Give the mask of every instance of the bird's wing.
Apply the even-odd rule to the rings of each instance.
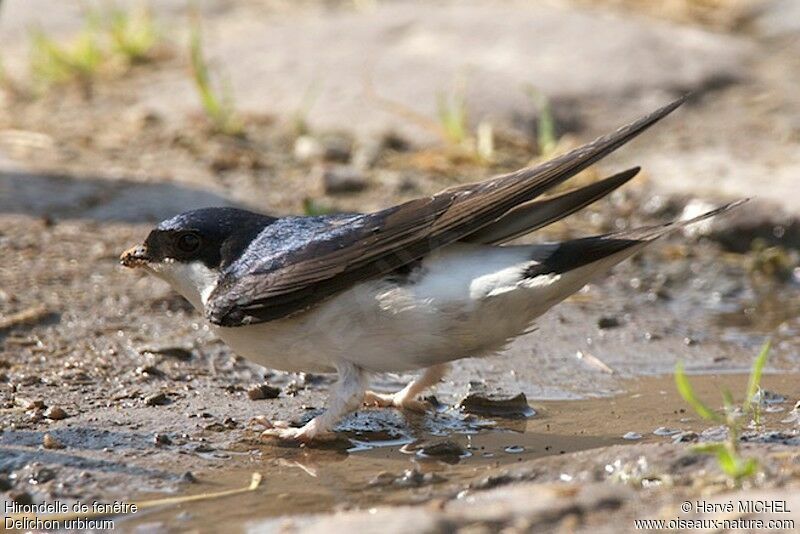
[[[249,261],[244,265],[234,262],[229,272],[224,274],[206,302],[205,316],[214,324],[231,327],[279,319],[300,311],[362,280],[392,271],[424,256],[432,250],[459,240],[500,219],[511,210],[536,198],[549,189],[563,182],[630,140],[681,105],[685,99],[681,98],[609,134],[535,167],[526,168],[481,182],[449,188],[433,196],[416,199],[378,212],[352,216],[344,222],[305,234],[306,238],[292,237],[289,228],[289,243],[270,243],[278,246],[278,253],[271,253],[263,259],[254,254],[245,254]],[[294,218],[295,224],[303,218]]]
[[[519,205],[509,211],[497,220],[466,236],[462,241],[483,244],[499,244],[532,232],[566,217],[607,195],[633,178],[640,171],[638,166],[599,181],[558,194],[536,199]]]

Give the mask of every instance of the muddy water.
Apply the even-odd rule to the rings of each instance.
[[[450,497],[513,464],[555,455],[625,443],[668,442],[674,438],[666,430],[701,431],[710,426],[692,413],[678,396],[671,376],[637,378],[623,383],[625,392],[615,397],[583,400],[530,402],[537,414],[525,419],[486,419],[467,417],[452,409],[409,421],[409,427],[419,429],[412,435],[391,435],[375,430],[388,411],[368,410],[344,430],[349,440],[323,448],[305,448],[260,444],[256,441],[232,444],[232,459],[227,467],[197,474],[198,482],[189,486],[187,493],[196,494],[246,486],[253,472],[260,472],[265,479],[258,490],[238,496],[184,504],[126,518],[117,525],[126,529],[223,529],[227,531],[246,531],[274,517],[391,504],[409,504]],[[790,410],[800,395],[800,374],[766,375],[761,384],[766,390],[781,394],[785,399],[765,407],[764,421],[766,430],[786,429]],[[703,375],[690,377],[698,395],[714,408],[721,404],[721,390],[743,393],[748,379],[743,375]],[[425,445],[447,440],[460,446],[453,454],[431,458],[420,451]]]

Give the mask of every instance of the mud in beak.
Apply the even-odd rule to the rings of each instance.
[[[126,250],[120,257],[120,262],[124,267],[133,268],[145,266],[152,260],[148,255],[147,248],[143,245],[139,245]]]

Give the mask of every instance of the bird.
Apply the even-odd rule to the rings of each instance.
[[[440,382],[455,359],[495,356],[516,337],[531,330],[537,317],[661,236],[733,209],[745,200],[733,202],[688,220],[551,243],[512,245],[507,242],[567,217],[630,181],[641,170],[636,166],[595,182],[558,193],[547,193],[664,118],[686,100],[684,96],[612,132],[544,163],[482,181],[454,187],[370,213],[275,217],[231,207],[200,208],[182,213],[158,224],[141,244],[128,249],[119,257],[123,266],[142,269],[172,285],[209,322],[214,332],[237,354],[261,366],[292,372],[337,373],[324,411],[300,427],[262,418],[263,438],[305,443],[335,438],[335,427],[343,417],[364,405],[425,412],[426,405],[419,395]],[[397,393],[385,394],[367,390],[370,374],[417,371],[421,373]]]

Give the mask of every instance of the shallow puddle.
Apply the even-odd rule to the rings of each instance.
[[[366,421],[371,429],[384,418],[389,422],[393,411],[364,410],[346,426],[351,442],[323,449],[262,445],[255,440],[237,444],[229,464],[221,469],[197,473],[198,483],[187,486],[187,493],[196,494],[246,486],[253,472],[261,472],[264,481],[258,490],[231,497],[184,504],[135,515],[117,523],[119,527],[140,531],[171,530],[247,531],[274,517],[389,504],[419,503],[438,497],[448,497],[516,462],[624,443],[671,442],[673,431],[700,431],[710,426],[691,412],[676,392],[672,376],[638,378],[622,382],[626,392],[615,397],[572,401],[532,401],[536,414],[524,420],[468,418],[453,410],[409,420],[405,431],[399,434],[363,431],[360,426]],[[796,424],[784,422],[800,394],[800,375],[766,375],[761,384],[766,390],[783,395],[784,400],[766,405],[764,419],[766,430],[780,430]],[[721,405],[721,390],[728,389],[736,395],[745,391],[746,375],[702,375],[690,377],[698,395],[714,408]],[[446,454],[440,457],[425,456],[420,447],[445,441],[450,442],[432,451]]]

